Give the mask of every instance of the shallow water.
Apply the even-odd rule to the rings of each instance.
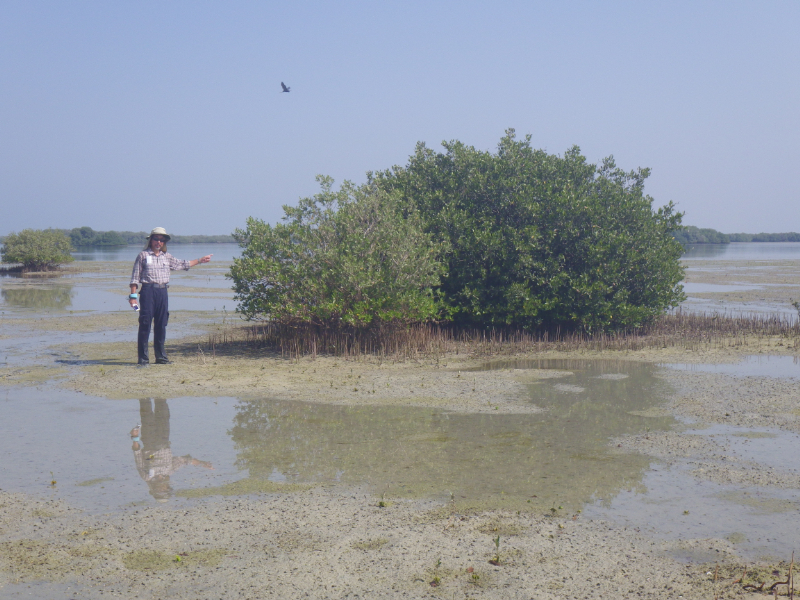
[[[784,318],[797,319],[798,315],[797,310],[787,303],[769,302],[760,301],[756,302],[740,302],[703,298],[690,297],[680,305],[680,310],[685,313],[690,313],[712,315],[727,315],[735,317],[759,317],[779,315]]]
[[[641,481],[650,461],[640,456],[613,454],[606,445],[611,436],[670,427],[670,417],[647,418],[632,413],[654,407],[664,400],[664,388],[649,365],[598,362],[582,364],[573,373],[529,385],[530,401],[547,409],[544,413],[525,415],[462,414],[414,407],[350,407],[266,399],[242,401],[228,398],[181,398],[159,401],[170,413],[150,423],[151,431],[167,429],[170,451],[175,457],[187,454],[214,465],[214,470],[186,464],[170,477],[168,496],[174,499],[181,491],[214,488],[247,477],[277,482],[368,486],[377,496],[451,498],[459,505],[480,507],[561,505],[573,511],[597,497],[610,497]],[[6,388],[0,401],[4,418],[0,426],[0,453],[17,457],[0,475],[0,488],[57,495],[90,510],[107,510],[160,496],[137,470],[129,430],[142,422],[144,449],[147,412],[155,400],[110,401],[63,390]],[[563,369],[566,365],[560,361],[549,368]]]
[[[797,273],[800,266],[800,243],[735,243],[724,245],[696,245],[688,248],[682,258],[688,278],[693,281],[683,283],[684,290],[688,297],[679,307],[685,312],[713,314],[756,315],[775,314],[796,319],[799,313],[791,304],[791,299],[798,296]]]
[[[464,414],[410,407],[349,407],[283,402],[253,401],[240,405],[231,434],[239,450],[238,464],[248,468],[251,476],[270,477],[278,473],[291,482],[333,481],[371,486],[376,493],[386,492],[388,496],[430,496],[448,498],[451,492],[456,503],[485,507],[554,504],[576,508],[600,494],[611,494],[639,479],[648,462],[641,457],[613,455],[606,446],[610,437],[644,430],[648,426],[661,429],[672,425],[669,417],[650,419],[631,413],[653,407],[664,400],[664,389],[648,365],[586,363],[566,376],[529,385],[529,400],[547,412],[521,415]],[[624,375],[615,379],[600,379],[603,374]],[[563,368],[555,363],[547,368]]]
[[[74,582],[65,583],[55,582],[41,582],[40,581],[27,583],[7,583],[2,586],[3,600],[31,599],[40,600],[62,600],[70,598],[85,597],[87,596],[86,592],[87,586]]]
[[[498,508],[543,511],[554,508],[557,516],[566,518],[581,508],[586,517],[607,519],[666,539],[728,537],[744,556],[777,555],[800,542],[797,531],[784,525],[800,514],[797,492],[722,485],[694,478],[689,462],[666,468],[641,455],[617,453],[607,442],[616,436],[670,429],[676,422],[658,409],[670,392],[653,365],[618,361],[545,360],[494,363],[483,368],[552,370],[554,376],[528,385],[527,399],[546,411],[534,414],[464,414],[418,407],[354,407],[265,399],[205,398],[139,399],[113,401],[50,388],[5,388],[0,395],[0,451],[7,459],[0,476],[0,489],[64,499],[91,512],[115,510],[160,501],[179,506],[201,501],[190,497],[231,493],[230,483],[263,481],[281,484],[329,484],[364,487],[389,502],[399,498],[436,498],[453,502],[456,510]],[[734,457],[790,472],[800,472],[800,436],[778,431],[718,426],[692,432],[723,442]],[[169,478],[154,482],[148,465],[156,465],[167,448],[170,458]],[[712,560],[714,556],[680,555],[687,560]]]
[[[132,503],[154,501],[148,485],[137,471],[130,432],[141,421],[140,400],[111,401],[74,392],[43,388],[0,388],[0,409],[4,417],[0,422],[0,451],[7,459],[0,474],[0,489],[33,493],[40,496],[62,498],[80,507],[94,511],[118,509]],[[236,454],[226,429],[235,413],[236,399],[230,398],[178,398],[169,400],[168,437],[174,457],[188,455],[212,462],[213,470],[187,464],[172,475],[170,484],[174,489],[221,484],[240,476],[235,464]]]
[[[719,364],[703,364],[679,363],[662,365],[668,368],[686,371],[724,374],[739,377],[800,378],[800,357],[790,356],[750,355],[735,363]]]
[[[762,286],[757,285],[735,284],[719,284],[697,283],[683,283],[684,292],[689,294],[729,292],[744,291],[762,289]]]
[[[72,312],[132,312],[128,300],[130,273],[127,268],[120,270],[116,264],[109,263],[108,273],[71,273],[66,275],[34,278],[10,276],[0,278],[0,317],[22,317],[55,316]],[[235,311],[236,304],[231,287],[231,282],[224,277],[228,264],[218,264],[213,267],[201,267],[186,271],[174,272],[171,277],[169,301],[171,311]]]
[[[609,519],[664,539],[726,538],[734,544],[740,554],[750,559],[769,557],[785,559],[792,550],[800,547],[800,529],[794,526],[800,518],[800,501],[796,490],[725,485],[699,479],[691,475],[692,466],[686,461],[671,468],[661,467],[657,464],[645,474],[640,488],[623,491],[608,502],[597,501],[586,507],[586,517]],[[726,446],[731,456],[794,473],[800,472],[800,436],[777,430],[739,428],[719,425],[712,428],[690,432],[699,435],[707,435]],[[714,553],[675,552],[679,558],[695,562],[712,562],[719,558]]]
[[[454,503],[455,510],[499,508],[550,512],[565,519],[581,508],[585,517],[607,519],[666,539],[728,537],[744,556],[776,555],[800,543],[800,532],[784,524],[797,519],[800,507],[796,491],[721,485],[693,477],[689,461],[667,468],[642,455],[617,453],[607,442],[616,436],[670,429],[676,422],[658,409],[670,392],[652,365],[618,361],[544,360],[494,363],[483,368],[546,369],[557,375],[528,385],[528,400],[546,411],[534,414],[464,414],[418,407],[354,407],[265,399],[205,398],[139,399],[112,401],[50,388],[5,388],[0,396],[0,453],[9,458],[0,474],[0,489],[64,499],[91,512],[115,510],[160,501],[180,506],[200,501],[192,498],[239,492],[225,486],[250,482],[245,489],[259,489],[258,483],[363,486],[389,503],[398,498],[436,498]],[[792,473],[800,472],[800,436],[775,430],[717,426],[690,432],[720,441],[734,457]],[[166,447],[171,457],[169,478],[154,482],[148,465],[156,465]],[[694,561],[713,560],[695,553],[677,556]]]

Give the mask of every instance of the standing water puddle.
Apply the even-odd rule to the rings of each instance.
[[[466,414],[411,407],[352,407],[285,402],[254,401],[240,404],[230,433],[239,450],[238,463],[254,477],[278,477],[294,483],[326,481],[369,485],[376,494],[391,497],[436,497],[455,500],[456,506],[490,508],[522,508],[561,505],[574,510],[598,496],[612,495],[640,480],[650,461],[640,456],[621,456],[609,451],[608,440],[613,436],[644,431],[647,426],[663,430],[672,424],[671,417],[647,418],[638,414],[659,404],[664,400],[664,387],[654,376],[654,369],[646,364],[585,362],[579,369],[529,384],[530,401],[546,411],[535,414]],[[548,369],[579,365],[577,361],[571,365],[557,363],[543,366]]]
[[[697,466],[687,459],[670,467],[661,467],[656,463],[645,475],[639,488],[632,488],[612,498],[598,499],[585,509],[586,516],[613,520],[665,539],[679,539],[721,537],[730,540],[742,555],[752,559],[768,555],[782,560],[795,549],[800,548],[800,530],[793,525],[800,521],[800,497],[797,490],[739,485],[726,485],[695,477],[691,472]],[[773,469],[790,477],[800,474],[800,435],[776,429],[748,428],[717,425],[705,429],[689,430],[684,433],[707,437],[724,448],[729,462],[733,460],[744,468]],[[800,378],[800,361],[797,357],[752,355],[732,364],[663,364],[664,368],[702,373],[721,374],[735,377]],[[685,552],[683,558],[700,562],[717,560],[720,555],[693,549]]]
[[[528,384],[531,402],[546,410],[532,414],[467,414],[417,407],[342,406],[265,399],[241,401],[222,398],[110,401],[63,391],[8,388],[0,398],[4,418],[0,426],[0,452],[13,459],[0,475],[0,489],[47,492],[90,509],[106,510],[138,501],[254,491],[287,484],[320,484],[366,485],[378,496],[452,498],[461,508],[539,508],[555,506],[574,511],[596,498],[607,498],[641,483],[650,461],[645,456],[616,454],[607,447],[610,437],[671,427],[672,417],[644,415],[664,401],[667,389],[654,375],[654,366],[627,362],[550,361],[535,363],[494,365],[490,368],[545,368],[557,375]],[[143,426],[139,441],[146,451],[138,457],[129,431],[140,422]],[[167,472],[163,467],[169,453],[178,469],[154,483],[152,475]],[[50,470],[58,484],[52,489]]]
[[[737,363],[719,364],[666,364],[665,367],[678,370],[698,372],[716,373],[742,377],[800,378],[800,357],[796,356],[756,355],[749,355]]]
[[[720,485],[693,477],[689,463],[667,468],[643,455],[617,453],[608,443],[614,437],[669,429],[676,423],[659,408],[670,392],[654,365],[619,361],[546,360],[493,363],[484,369],[517,369],[526,384],[530,402],[545,410],[531,414],[468,414],[416,407],[345,406],[265,399],[185,398],[112,401],[49,388],[5,388],[0,395],[0,450],[7,459],[0,475],[0,489],[65,499],[89,511],[108,511],[156,501],[181,505],[209,496],[298,489],[298,485],[366,486],[389,503],[398,498],[436,498],[453,502],[456,510],[497,508],[553,512],[563,518],[582,508],[586,517],[604,518],[667,538],[728,537],[744,555],[780,554],[800,543],[797,530],[785,525],[796,520],[800,508],[795,492]],[[782,432],[720,428],[692,432],[718,439],[740,458],[788,471],[798,471],[800,437]],[[714,559],[693,553],[692,560]]]
[[[609,519],[664,539],[725,538],[734,544],[742,556],[753,559],[768,555],[782,560],[795,549],[800,548],[800,530],[794,525],[800,521],[800,500],[797,490],[725,485],[696,478],[690,472],[693,467],[688,461],[668,469],[656,465],[644,476],[641,488],[628,490],[604,502],[598,501],[588,506],[584,513],[589,517]],[[759,463],[759,468],[770,467],[795,475],[800,473],[800,436],[782,431],[761,429],[757,430],[718,425],[711,428],[687,432],[707,436],[726,448],[726,454],[739,460]],[[719,559],[719,554],[693,548],[683,553],[677,552],[677,556],[696,562],[711,562]]]

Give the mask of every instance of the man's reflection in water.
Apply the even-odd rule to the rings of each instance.
[[[197,460],[188,455],[177,457],[172,456],[169,438],[170,432],[169,418],[170,414],[166,399],[148,399],[140,399],[140,413],[141,425],[135,427],[131,430],[132,446],[136,467],[143,480],[148,484],[150,493],[158,502],[166,502],[172,494],[170,483],[171,473],[188,464],[213,469],[211,462]]]

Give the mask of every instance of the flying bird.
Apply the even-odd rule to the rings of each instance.
[[[282,82],[281,81],[282,92],[290,92],[290,87],[288,87]]]

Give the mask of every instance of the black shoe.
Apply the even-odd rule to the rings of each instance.
[[[172,362],[168,359],[166,358],[156,359],[156,364],[172,364]]]
[[[138,367],[140,368],[147,367],[150,365],[149,361],[139,361],[138,363]]]

